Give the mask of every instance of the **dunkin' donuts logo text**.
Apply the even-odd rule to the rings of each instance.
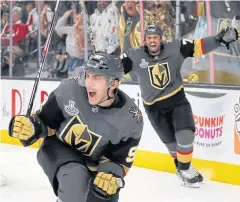
[[[208,147],[213,147],[218,146],[222,143],[222,139],[223,129],[224,119],[225,115],[222,115],[214,117],[206,117],[198,116],[194,115],[195,129],[196,127],[195,136],[195,144],[199,145],[197,146]]]

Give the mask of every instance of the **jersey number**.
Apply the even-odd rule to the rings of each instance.
[[[83,154],[87,156],[91,156],[91,155],[97,146],[101,138],[101,136],[88,130],[88,127],[82,123],[79,117],[80,116],[74,116],[69,122],[63,130],[59,136],[59,137],[63,142],[68,144],[79,151]]]
[[[132,163],[133,162],[136,155],[137,146],[134,146],[136,147],[132,147],[129,151],[127,159],[126,157],[126,162],[128,163]]]
[[[193,40],[187,39],[182,39],[182,41],[183,45],[187,45],[187,42],[192,43],[193,43]]]
[[[160,89],[164,89],[169,83],[171,78],[170,77],[170,73],[168,63],[158,63],[154,65],[148,67],[150,79],[151,85],[155,88]]]

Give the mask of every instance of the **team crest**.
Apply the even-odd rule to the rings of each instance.
[[[69,104],[68,105],[64,105],[64,109],[70,116],[74,116],[78,115],[79,111],[74,105],[75,105],[75,102],[71,100],[69,100]]]
[[[149,66],[148,67],[149,74],[150,78],[151,85],[156,88],[159,89],[164,89],[169,83],[171,79],[170,76],[170,72],[169,68],[168,63],[157,63],[157,64]]]
[[[142,122],[142,120],[143,120],[141,111],[137,108],[135,107],[130,107],[132,108],[128,111],[133,114],[133,118],[136,118],[137,119],[137,123]]]
[[[101,136],[89,130],[87,125],[84,125],[81,121],[79,117],[80,116],[74,116],[69,122],[63,130],[59,136],[62,142],[66,143],[81,152],[85,155],[87,156],[91,156],[91,155],[97,146],[101,138]]]

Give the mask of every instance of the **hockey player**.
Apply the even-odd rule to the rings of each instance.
[[[48,178],[53,188],[54,192],[62,202],[91,202],[118,201],[119,192],[120,188],[124,187],[124,177],[132,165],[140,139],[143,127],[143,122],[141,113],[133,101],[125,93],[118,89],[119,82],[123,75],[123,68],[120,57],[106,54],[107,53],[98,52],[89,58],[85,65],[85,72],[83,78],[79,80],[69,79],[62,82],[49,96],[46,102],[34,116],[26,117],[24,115],[13,117],[10,123],[9,130],[10,136],[26,142],[30,145],[41,137],[44,138],[43,144],[38,152],[37,157],[38,161]],[[54,136],[46,136],[46,127],[57,130]]]
[[[207,37],[202,39],[190,40],[176,40],[170,43],[164,44],[161,42],[162,30],[158,25],[148,25],[145,31],[145,45],[135,49],[130,49],[121,55],[125,73],[131,71],[135,71],[139,78],[140,88],[145,110],[152,125],[161,140],[166,146],[174,160],[177,170],[177,175],[181,178],[182,185],[192,187],[199,187],[203,179],[202,175],[190,165],[192,160],[194,136],[195,128],[191,106],[186,97],[184,91],[182,79],[180,73],[181,66],[185,58],[190,57],[197,57],[213,50],[222,45],[229,47],[230,42],[237,40],[236,30],[232,29],[224,30],[216,36]]]

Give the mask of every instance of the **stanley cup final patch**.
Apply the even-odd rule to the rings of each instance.
[[[140,67],[143,68],[147,68],[149,64],[150,63],[145,60],[146,59],[141,59]]]
[[[69,104],[68,105],[64,105],[64,109],[70,116],[74,116],[78,115],[79,111],[74,105],[75,105],[75,102],[71,100],[69,100]]]
[[[132,108],[128,111],[133,114],[133,118],[136,118],[137,122],[138,123],[143,121],[142,114],[141,112],[138,108],[134,107],[130,107]]]

